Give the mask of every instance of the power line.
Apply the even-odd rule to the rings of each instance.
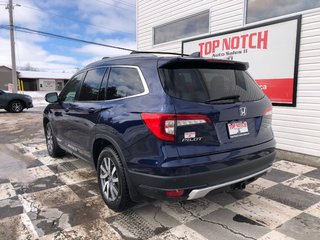
[[[130,7],[131,8],[124,7],[117,5],[115,5],[109,2],[107,2],[100,0],[95,0],[96,2],[101,3],[105,5],[111,6],[114,7],[128,10],[133,11],[135,11],[135,5],[127,3],[126,2],[117,0],[117,2],[119,2],[126,6]]]
[[[134,35],[134,33],[127,32],[114,29],[106,27],[100,26],[86,22],[77,20],[67,17],[63,15],[58,14],[51,12],[47,12],[48,14],[58,16],[56,17],[61,17],[67,19],[71,21],[88,25],[98,28],[103,29],[110,31],[115,31],[115,32],[127,34]],[[26,5],[18,4],[22,7],[26,8],[43,13],[44,11],[42,9],[38,8],[36,8]]]
[[[101,46],[111,48],[127,51],[129,51],[133,54],[136,53],[155,54],[162,54],[175,55],[184,56],[188,56],[190,55],[173,52],[163,52],[143,51],[139,51],[132,49],[121,47],[116,46],[108,44],[104,44],[96,42],[81,39],[69,37],[41,31],[23,27],[15,26],[15,31],[17,31],[32,34],[60,39],[75,41],[83,43]],[[10,25],[0,25],[0,29],[1,28],[8,30],[10,29]]]
[[[135,51],[135,50],[127,48],[115,46],[113,45],[100,43],[86,40],[75,38],[65,36],[51,33],[47,32],[40,31],[28,28],[16,26],[14,26],[15,31],[23,32],[26,33],[35,34],[43,36],[55,38],[62,39],[79,42],[89,44],[101,46],[111,48],[128,51],[133,52],[131,51]],[[9,30],[11,26],[5,25],[1,25],[0,28],[2,28],[8,30]]]

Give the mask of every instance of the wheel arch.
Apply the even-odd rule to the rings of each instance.
[[[97,166],[98,158],[102,150],[106,147],[111,147],[116,151],[120,158],[120,160],[124,168],[124,170],[128,186],[130,197],[133,201],[137,201],[141,200],[141,197],[130,179],[128,172],[127,164],[122,150],[121,149],[120,145],[111,137],[107,135],[102,134],[98,134],[95,139],[92,146],[92,157],[95,168],[97,169]]]
[[[45,130],[47,124],[49,123],[49,119],[46,117],[44,117],[43,120],[43,126]]]
[[[102,134],[98,134],[95,138],[92,147],[92,158],[95,166],[97,169],[97,164],[99,155],[103,149],[104,148],[108,146],[112,147],[117,152],[119,156],[121,161],[125,168],[127,168],[127,166],[124,155],[118,143],[114,139],[107,135]]]

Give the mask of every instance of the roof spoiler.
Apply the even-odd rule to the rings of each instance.
[[[199,57],[200,59],[201,55],[200,52],[192,52],[194,53],[190,54],[190,57]]]
[[[166,62],[159,66],[161,68],[173,68],[171,69],[178,68],[206,68],[227,69],[233,69],[246,71],[249,67],[249,63],[248,62],[244,62],[225,60],[221,59],[209,58],[175,58]]]

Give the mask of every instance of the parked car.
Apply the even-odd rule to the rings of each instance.
[[[50,103],[44,111],[43,123],[45,131],[48,152],[51,157],[62,157],[65,151],[93,163],[96,168],[100,191],[105,203],[114,210],[123,210],[131,200],[140,201],[144,196],[159,199],[189,200],[203,197],[212,190],[225,187],[229,189],[242,188],[270,170],[275,157],[275,142],[271,125],[272,106],[269,100],[246,71],[249,65],[241,62],[201,58],[169,56],[161,57],[150,54],[138,54],[106,59],[90,64],[74,75],[59,95],[52,93],[46,94],[46,100]]]
[[[8,112],[17,113],[21,112],[26,108],[33,108],[32,97],[28,95],[13,93],[3,91],[5,90],[0,90],[0,109],[4,109],[8,111]]]

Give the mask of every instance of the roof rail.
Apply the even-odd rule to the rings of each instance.
[[[166,52],[150,51],[133,51],[129,54],[163,54],[172,55],[185,56],[189,56],[188,54],[178,53],[170,52]]]
[[[103,57],[102,60],[105,59],[111,58],[109,57]]]

